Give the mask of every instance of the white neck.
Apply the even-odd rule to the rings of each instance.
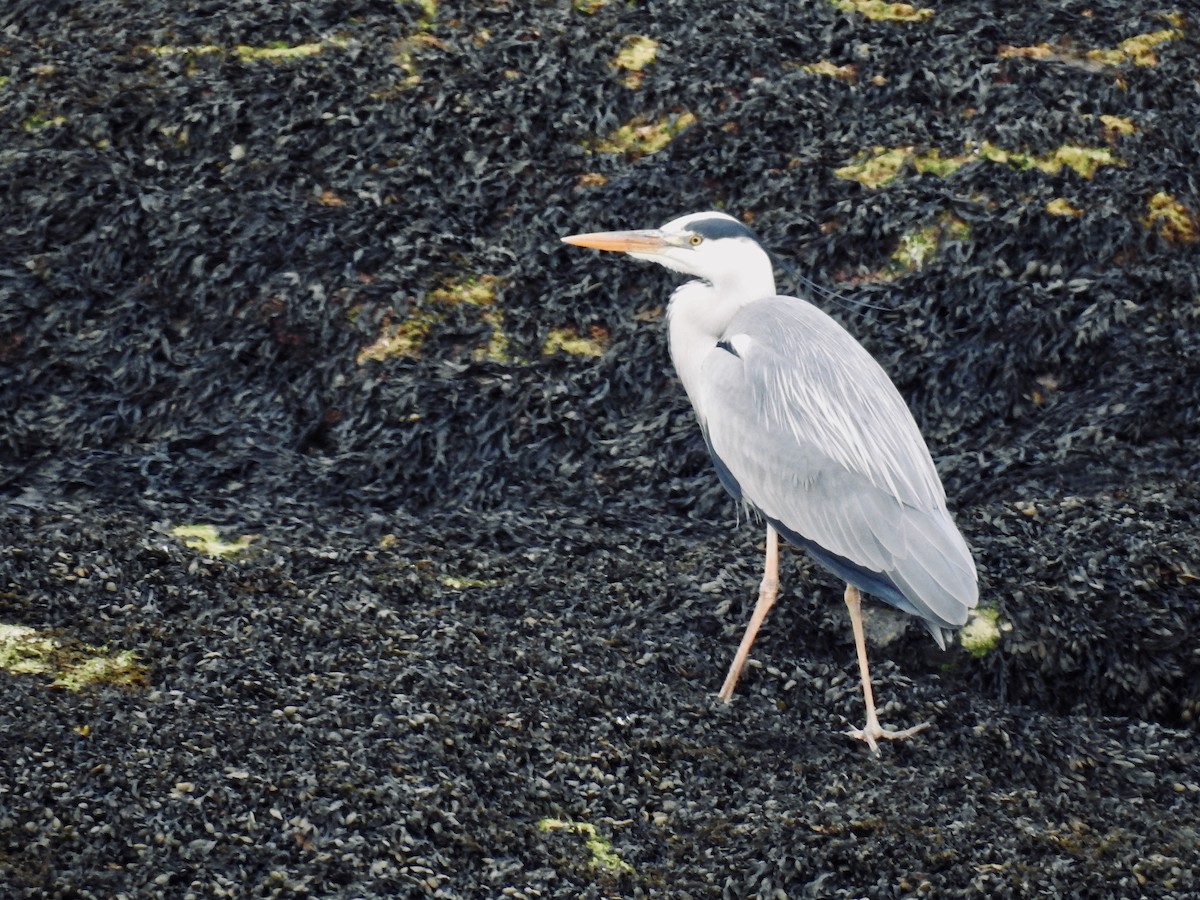
[[[748,303],[776,295],[776,288],[772,269],[768,258],[762,253],[762,265],[750,264],[740,270],[728,272],[719,282],[692,281],[680,286],[672,295],[667,311],[669,344],[673,364],[691,401],[701,425],[705,425],[705,413],[701,406],[698,391],[701,366],[707,352],[726,336],[726,329],[736,313]]]

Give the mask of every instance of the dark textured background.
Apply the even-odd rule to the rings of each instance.
[[[0,623],[30,626],[64,644],[137,651],[145,683],[61,691],[47,676],[0,674],[0,894],[6,897],[511,896],[1183,896],[1199,890],[1200,519],[1200,243],[1200,31],[1193,9],[1150,66],[1086,55],[1172,26],[1147,3],[940,4],[925,22],[875,22],[824,3],[611,3],[590,15],[568,3],[152,3],[8,3],[0,12]],[[801,274],[845,296],[829,306],[883,363],[915,409],[979,565],[984,599],[1008,629],[988,656],[938,652],[918,626],[887,644],[878,619],[872,657],[886,721],[935,727],[877,759],[838,732],[863,716],[852,645],[838,586],[795,554],[785,556],[785,589],[732,706],[714,700],[754,596],[761,536],[721,493],[668,360],[660,313],[675,279],[667,272],[560,246],[565,233],[650,225],[706,207],[741,215]],[[1084,176],[979,160],[943,177],[909,168],[874,190],[833,174],[875,146],[961,154],[984,143],[1040,157],[1068,144],[1108,149],[1123,162]],[[696,122],[655,153],[595,151],[621,124],[689,113]],[[880,276],[906,233],[949,220],[934,260],[895,279]],[[184,546],[171,529],[199,522],[254,539],[246,553],[215,557]],[[359,352],[405,321],[428,328],[418,354],[360,361]],[[638,82],[610,63],[634,34],[660,42]],[[562,328],[603,343],[601,358],[541,351]],[[1182,205],[1182,232],[1147,217],[1160,192]],[[489,304],[454,301],[452,285],[470,275],[495,293]],[[236,50],[321,42],[315,55],[270,59]],[[590,827],[628,867],[597,863],[586,844]],[[856,67],[853,82],[804,70],[820,60]],[[1002,48],[1045,45],[1053,58],[1025,59]],[[1115,134],[1102,115],[1129,119],[1135,132]]]

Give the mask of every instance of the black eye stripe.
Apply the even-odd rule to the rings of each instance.
[[[757,243],[758,239],[754,232],[736,220],[715,217],[706,219],[701,219],[688,224],[686,230],[705,239],[740,238],[747,238]]]

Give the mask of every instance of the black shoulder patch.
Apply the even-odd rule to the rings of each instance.
[[[730,341],[724,339],[717,342],[716,346],[721,349],[741,359],[740,355]]]
[[[754,232],[740,222],[731,219],[714,217],[697,220],[689,224],[686,230],[699,235],[704,238],[713,240],[725,238],[747,238],[756,242],[760,243]]]

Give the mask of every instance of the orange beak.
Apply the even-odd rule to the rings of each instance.
[[[634,230],[580,234],[561,237],[562,241],[569,244],[606,251],[633,253],[656,253],[668,245],[658,230]]]

